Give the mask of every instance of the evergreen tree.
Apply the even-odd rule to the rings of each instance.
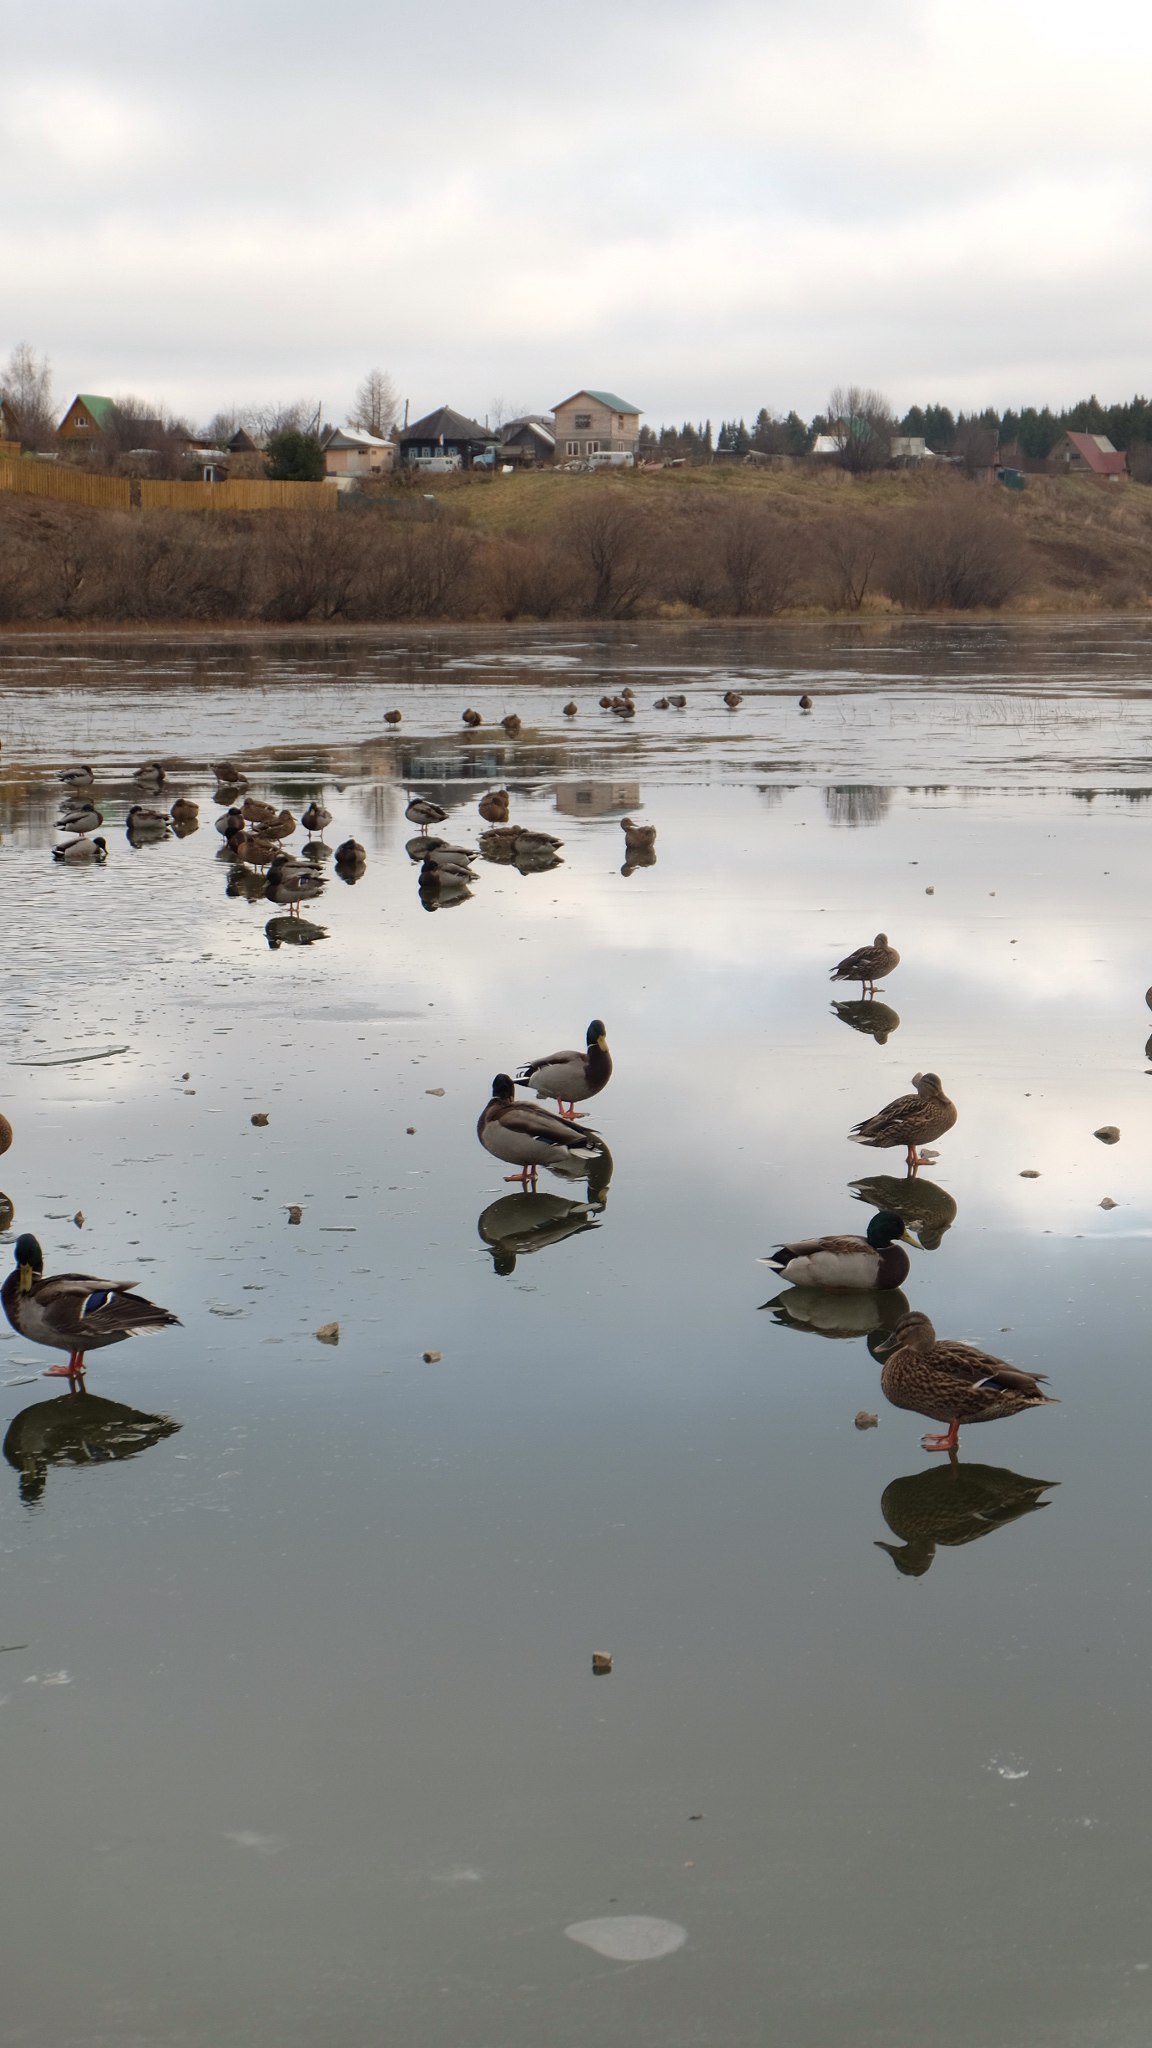
[[[266,449],[266,475],[273,480],[322,482],[325,474],[324,457],[318,435],[290,428],[270,436]]]
[[[938,455],[946,454],[951,448],[956,434],[956,419],[948,407],[931,403],[925,409],[925,436],[928,446]]]
[[[731,431],[732,436],[731,443],[734,453],[741,457],[747,454],[751,446],[751,438],[744,420],[742,416],[738,423],[734,425]]]
[[[784,423],[785,451],[789,455],[800,457],[807,455],[812,445],[812,437],[808,428],[795,410],[791,410]]]
[[[900,433],[906,436],[927,437],[927,425],[925,413],[919,406],[912,406],[900,422]]]

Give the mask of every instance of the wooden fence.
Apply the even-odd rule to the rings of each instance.
[[[13,459],[19,459],[22,453],[20,441],[0,439],[0,460]]]
[[[336,509],[339,494],[335,488],[323,483],[246,479],[237,479],[219,483],[142,480],[139,486],[141,508],[145,510],[218,511],[246,512],[311,507]]]
[[[0,490],[109,509],[129,510],[131,501],[130,485],[126,479],[99,475],[29,459],[0,459]]]

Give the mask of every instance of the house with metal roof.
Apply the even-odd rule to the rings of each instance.
[[[538,467],[552,461],[555,453],[555,436],[551,420],[537,414],[506,422],[500,429],[499,457],[502,462],[513,463],[520,467]]]
[[[414,423],[404,427],[397,439],[402,466],[417,468],[432,463],[466,468],[494,463],[499,436],[497,432],[443,405]]]
[[[640,408],[609,391],[585,389],[577,392],[554,408],[556,461],[577,460],[586,463],[593,455],[609,453],[629,453],[634,460],[639,446]]]
[[[1127,473],[1127,459],[1124,453],[1115,449],[1107,435],[1078,432],[1066,432],[1049,457],[1049,467],[1072,473],[1085,473],[1116,481]]]
[[[62,440],[76,444],[91,446],[97,443],[107,428],[115,409],[115,401],[110,397],[93,394],[77,394],[64,413],[57,431]]]
[[[326,478],[347,478],[383,474],[392,470],[396,449],[391,440],[356,427],[329,427],[322,438]]]

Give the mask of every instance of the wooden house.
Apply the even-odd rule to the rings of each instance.
[[[1115,449],[1107,435],[1067,431],[1048,457],[1048,469],[1072,473],[1089,474],[1116,482],[1127,473],[1127,461],[1124,453]]]
[[[115,409],[115,401],[110,397],[93,394],[77,394],[63,415],[57,431],[61,441],[72,446],[92,448],[97,445],[109,424]]]
[[[349,426],[329,428],[323,440],[323,448],[326,477],[335,478],[381,475],[391,471],[396,451],[391,440],[374,435],[363,429]]]
[[[507,422],[500,431],[499,459],[522,468],[538,467],[552,462],[555,454],[555,435],[550,421],[541,416],[528,416]]]
[[[594,455],[610,453],[628,453],[635,459],[639,447],[640,409],[609,391],[580,390],[554,408],[556,460],[562,463],[567,460],[586,462]]]
[[[496,432],[445,405],[400,431],[398,442],[400,463],[405,467],[452,466],[467,469],[477,465],[486,466],[495,462],[498,438]]]

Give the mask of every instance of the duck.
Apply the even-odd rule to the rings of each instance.
[[[731,688],[724,693],[722,700],[726,707],[733,710],[739,707],[743,701],[743,694]]]
[[[107,843],[102,836],[98,835],[90,839],[85,837],[73,839],[53,848],[53,857],[56,861],[72,863],[102,863],[108,859]]]
[[[810,712],[813,707],[813,698],[807,693],[803,693],[798,701],[799,708],[803,711]]]
[[[125,831],[130,840],[150,839],[158,840],[169,836],[170,824],[166,814],[135,804],[129,808],[125,818]]]
[[[104,822],[103,813],[89,802],[78,806],[74,810],[63,812],[57,821],[56,830],[86,835],[97,830]]]
[[[424,865],[448,868],[468,868],[477,857],[475,849],[459,846],[454,846],[440,840],[429,840],[420,857]]]
[[[260,824],[276,816],[276,805],[250,796],[246,796],[240,808],[241,814],[248,823]]]
[[[875,994],[877,982],[883,977],[892,973],[900,963],[900,956],[884,932],[878,932],[872,944],[860,947],[840,961],[831,972],[830,978],[834,981],[860,982],[862,999],[866,993]]]
[[[309,835],[319,832],[332,821],[332,814],[321,804],[314,799],[301,815],[300,823]]]
[[[242,810],[233,805],[215,819],[215,828],[222,837],[227,838],[236,831],[242,831],[247,821]]]
[[[585,1049],[560,1051],[525,1063],[517,1072],[517,1081],[535,1088],[538,1100],[556,1099],[561,1118],[570,1122],[583,1113],[576,1111],[576,1103],[590,1098],[601,1092],[611,1078],[613,1066],[603,1021],[596,1018],[587,1027]]]
[[[518,714],[513,713],[507,715],[500,720],[501,725],[509,738],[516,738],[522,730],[522,721]]]
[[[448,813],[445,808],[431,799],[420,797],[413,797],[407,803],[404,815],[409,822],[420,826],[426,830],[429,826],[441,823],[447,819]]]
[[[166,771],[159,762],[150,762],[142,765],[135,773],[136,782],[152,793],[158,792],[166,780]]]
[[[478,800],[478,810],[481,817],[492,823],[506,823],[509,816],[510,798],[507,790],[488,792]]]
[[[906,1146],[908,1171],[913,1173],[925,1162],[918,1153],[918,1146],[937,1140],[955,1125],[959,1111],[945,1094],[939,1076],[930,1072],[913,1075],[914,1094],[899,1097],[854,1127],[849,1134],[849,1140],[878,1150]]]
[[[500,1072],[492,1082],[492,1096],[477,1122],[477,1135],[482,1146],[494,1157],[519,1167],[518,1173],[504,1176],[507,1181],[518,1181],[526,1188],[535,1185],[539,1167],[577,1167],[582,1173],[605,1149],[598,1134],[590,1130],[580,1132],[573,1123],[534,1104],[516,1102],[515,1083],[509,1075]]]
[[[15,1241],[14,1266],[0,1288],[0,1303],[12,1328],[25,1340],[68,1353],[68,1363],[47,1368],[48,1376],[66,1377],[76,1383],[84,1378],[86,1353],[118,1343],[142,1331],[179,1324],[179,1320],[172,1312],[135,1293],[136,1282],[110,1282],[82,1274],[44,1275],[44,1256],[37,1238],[25,1232]]]
[[[290,916],[298,916],[300,901],[318,898],[325,886],[325,879],[313,869],[293,860],[283,853],[278,853],[269,865],[263,893],[266,900],[281,908],[287,908]]]
[[[471,729],[479,726],[483,723],[481,713],[470,707],[464,710],[462,714],[462,722]]]
[[[283,808],[277,813],[260,821],[261,834],[278,839],[290,836],[296,829],[296,819],[289,809]]]
[[[617,716],[627,719],[633,718],[637,715],[636,706],[633,699],[623,697],[613,705],[613,710]]]
[[[578,715],[579,708],[576,702],[571,700],[562,707],[562,715],[567,718],[572,718]]]
[[[470,869],[438,868],[430,864],[421,869],[418,879],[418,898],[423,909],[430,913],[441,909],[455,907],[472,900],[470,886],[476,879]]]
[[[653,708],[663,711],[670,708],[670,699],[666,696],[662,696],[653,701]]]
[[[681,710],[685,709],[688,701],[686,695],[682,694],[670,694],[668,701],[671,708],[675,708]]]
[[[245,832],[242,828],[229,834],[226,840],[227,850],[233,859],[253,867],[265,867],[280,855],[279,843],[258,833]]]
[[[908,1276],[911,1263],[903,1245],[911,1241],[902,1216],[884,1210],[870,1217],[865,1235],[847,1235],[788,1241],[760,1260],[794,1286],[854,1291],[900,1289]]]
[[[247,788],[248,779],[242,770],[231,759],[210,765],[218,784],[224,787]]]
[[[637,824],[630,816],[620,820],[621,828],[625,836],[625,843],[629,852],[646,851],[654,846],[658,830],[653,824]]]
[[[176,799],[171,806],[169,815],[173,823],[179,826],[198,824],[199,816],[199,807],[197,803],[187,798],[182,797]]]
[[[402,712],[398,709],[391,709],[384,714],[384,722],[390,725],[398,725],[402,720]]]
[[[13,1141],[13,1129],[7,1117],[0,1113],[0,1154],[7,1152]]]
[[[364,847],[353,838],[349,838],[335,849],[334,860],[337,868],[358,866],[366,864],[366,855]]]
[[[609,710],[613,708],[613,699],[607,695],[602,695],[598,701],[600,709]]]
[[[61,770],[56,780],[66,785],[76,788],[89,785],[94,781],[94,773],[91,767],[87,765],[79,765]]]
[[[915,1311],[902,1318],[889,1337],[874,1347],[883,1360],[881,1390],[892,1405],[949,1425],[944,1435],[926,1435],[920,1440],[923,1450],[956,1452],[961,1425],[1009,1418],[1030,1408],[1055,1404],[1055,1398],[1041,1391],[1047,1376],[1025,1372],[975,1346],[956,1340],[938,1340],[929,1316]]]
[[[301,917],[288,915],[270,917],[265,926],[265,936],[270,951],[279,950],[284,943],[305,946],[313,944],[328,937],[327,929]]]

